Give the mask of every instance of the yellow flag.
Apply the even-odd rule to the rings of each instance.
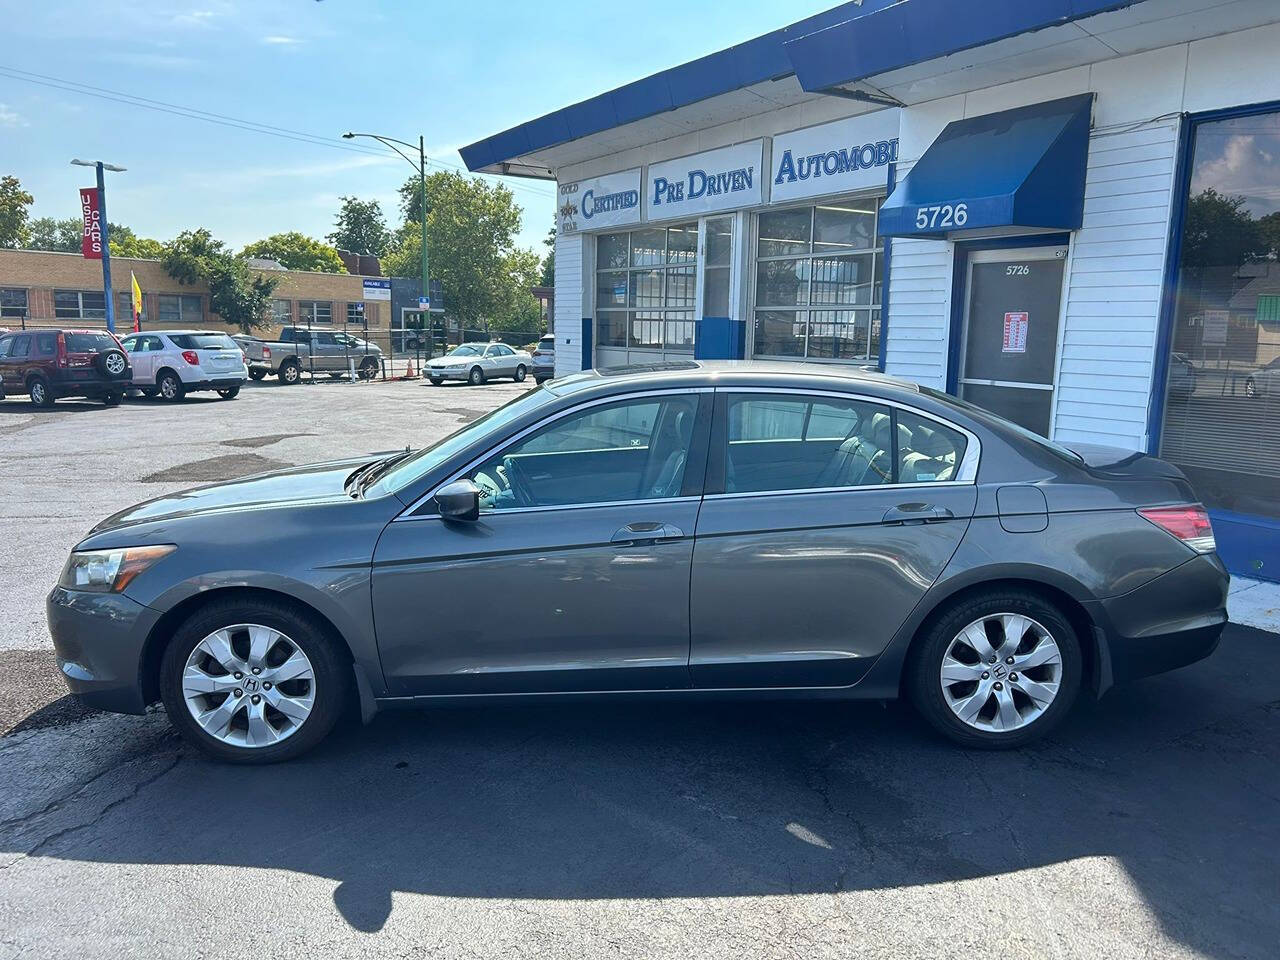
[[[131,270],[131,278],[132,298],[134,321],[134,332],[140,331],[140,321],[142,309],[142,291],[135,276]]]

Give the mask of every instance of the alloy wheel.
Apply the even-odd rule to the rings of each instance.
[[[125,366],[125,361],[124,357],[118,354],[113,353],[108,355],[105,361],[105,365],[108,373],[112,376],[119,376],[124,372]]]
[[[46,388],[42,381],[37,381],[31,385],[30,394],[32,401],[37,405],[43,405],[47,397]]]
[[[987,732],[1006,732],[1023,728],[1036,721],[1056,700],[1063,676],[1062,655],[1057,643],[1047,629],[1038,622],[1022,614],[1002,612],[982,617],[962,629],[949,644],[943,657],[939,675],[945,701],[956,717],[970,727]]]
[[[177,382],[171,377],[163,377],[160,383],[160,394],[166,400],[174,400],[177,396]]]
[[[241,748],[260,748],[275,745],[296,733],[310,716],[315,703],[315,671],[309,657],[288,636],[273,628],[258,624],[238,624],[215,630],[197,644],[187,659],[181,681],[183,698],[189,712],[204,732],[222,743]]]

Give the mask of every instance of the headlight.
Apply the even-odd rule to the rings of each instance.
[[[68,590],[109,593],[121,593],[132,580],[155,563],[176,549],[175,545],[153,545],[101,550],[78,551],[71,554],[63,570],[58,585]]]

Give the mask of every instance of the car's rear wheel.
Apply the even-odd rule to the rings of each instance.
[[[378,359],[369,357],[362,361],[358,368],[358,374],[361,379],[367,380],[371,380],[375,378],[380,370]]]
[[[54,399],[52,392],[47,381],[41,377],[34,377],[28,385],[28,393],[32,404],[38,407],[45,408],[52,406]]]
[[[248,374],[249,378],[255,381],[261,381],[266,375],[265,371],[258,369],[249,369]]]
[[[483,371],[479,366],[474,366],[469,373],[468,381],[472,386],[484,384],[485,380],[485,375]]]
[[[924,717],[943,735],[964,746],[993,749],[1018,747],[1046,735],[1062,721],[1076,698],[1081,682],[1082,660],[1079,640],[1067,617],[1056,606],[1030,590],[996,589],[966,598],[932,620],[914,648],[906,679],[913,700]]]
[[[123,398],[123,392],[112,391],[103,395],[103,401],[106,406],[118,406],[121,402]]]
[[[171,722],[188,741],[215,759],[236,763],[267,763],[291,759],[314,747],[333,729],[347,701],[350,669],[336,641],[314,616],[285,602],[228,600],[214,603],[193,615],[177,632],[163,655],[160,670],[160,692]]]
[[[185,389],[177,375],[171,372],[163,372],[157,380],[157,387],[159,395],[162,399],[172,402],[180,401],[185,395]]]
[[[517,366],[514,377],[515,382],[522,382],[526,379],[527,373],[527,368],[522,364]]]
[[[287,385],[292,385],[296,384],[300,381],[301,373],[301,367],[296,361],[290,360],[282,364],[278,372],[278,378],[281,383]]]

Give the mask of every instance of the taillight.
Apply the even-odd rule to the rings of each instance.
[[[270,348],[264,346],[262,349],[262,355],[264,360],[269,360],[272,355]]]
[[[58,331],[56,342],[56,363],[58,367],[63,368],[68,367],[68,360],[65,334]]]
[[[1199,504],[1177,506],[1142,508],[1137,511],[1141,516],[1200,553],[1208,553],[1216,551],[1216,543],[1207,509]]]
[[[199,358],[196,352],[188,350],[182,352],[182,356],[185,362],[193,366],[199,366]]]

